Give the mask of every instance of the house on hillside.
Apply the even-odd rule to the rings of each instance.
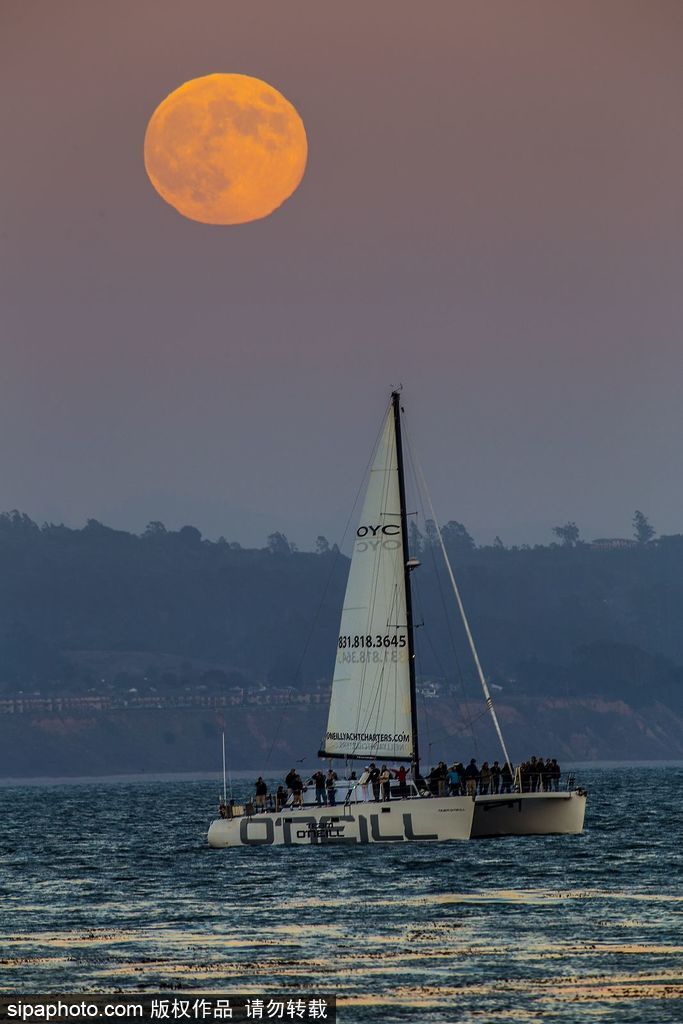
[[[639,546],[637,541],[633,539],[623,538],[602,538],[591,541],[590,547],[599,550],[610,550],[634,548]]]

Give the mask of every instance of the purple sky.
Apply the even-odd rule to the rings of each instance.
[[[309,548],[318,533],[339,537],[391,386],[403,381],[410,423],[439,516],[464,521],[478,541],[548,542],[552,525],[574,518],[587,537],[630,534],[633,510],[641,507],[660,532],[682,532],[683,234],[683,4],[672,2],[431,2],[264,3],[35,1],[4,6],[0,31],[1,244],[0,507],[79,526],[90,516],[138,532],[151,518],[260,546],[274,528]],[[187,79],[219,71],[250,74],[272,83],[296,106],[308,130],[309,164],[299,192],[269,219],[237,227],[210,227],[185,220],[155,194],[143,171],[142,146],[147,120],[161,99]]]

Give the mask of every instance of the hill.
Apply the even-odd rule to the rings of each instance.
[[[308,727],[287,727],[281,755],[287,761],[312,730],[311,751],[315,750],[323,718],[349,561],[320,536],[314,552],[297,552],[280,533],[272,535],[263,549],[246,549],[224,540],[208,541],[191,525],[172,532],[153,522],[141,536],[109,528],[92,520],[81,530],[50,524],[40,527],[18,512],[0,515],[0,775],[15,774],[26,750],[36,771],[100,770],[97,751],[127,770],[163,768],[173,747],[172,763],[201,768],[203,737],[213,732],[216,712],[263,723],[298,712]],[[449,523],[444,532],[483,662],[519,757],[531,750],[571,757],[674,757],[682,754],[681,695],[683,675],[683,536],[638,543],[580,544],[574,536],[568,542],[531,548],[477,547],[461,524]],[[434,757],[451,741],[474,750],[483,729],[478,688],[430,531],[411,530],[411,551],[423,564],[414,575],[418,681],[424,712],[437,707]],[[101,724],[108,720],[119,737],[141,735],[110,750]],[[87,716],[94,724],[85,764],[77,752],[88,731],[82,723]],[[246,744],[240,763],[254,750],[265,756],[270,739]],[[146,734],[149,759],[138,742]]]

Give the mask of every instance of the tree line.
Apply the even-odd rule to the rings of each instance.
[[[298,551],[282,532],[269,535],[263,548],[244,548],[223,538],[207,541],[193,525],[170,531],[160,522],[151,522],[139,536],[90,519],[81,530],[51,523],[39,526],[20,511],[0,514],[0,691],[81,692],[113,685],[141,689],[265,687],[309,689],[329,685],[349,560],[321,534],[310,551]],[[625,547],[596,547],[582,540],[573,522],[554,528],[556,540],[546,545],[506,547],[498,537],[491,545],[477,545],[464,524],[451,520],[441,530],[491,684],[509,695],[574,697],[589,694],[632,702],[659,700],[679,707],[683,657],[683,534],[658,538],[644,513],[635,512],[633,542]],[[421,530],[410,523],[410,553],[422,563],[413,576],[418,673],[450,692],[466,692],[475,682],[439,555],[437,527],[428,521]]]

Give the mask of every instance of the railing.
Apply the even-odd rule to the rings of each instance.
[[[379,796],[374,795],[376,791],[371,782],[362,784],[357,780],[348,780],[347,784],[352,782],[344,799],[344,805],[348,806],[353,803],[383,802],[383,792],[380,783],[378,791]],[[394,783],[392,779],[390,786],[390,800],[421,798],[422,794],[415,783],[407,781],[404,785]]]
[[[553,792],[568,791],[575,788],[575,773],[569,773],[563,776],[562,773],[552,774],[545,772],[522,772],[518,766],[515,772],[513,788],[515,792]]]
[[[285,802],[279,803],[269,796],[265,806],[259,808],[253,795],[240,804],[232,801],[218,809],[220,817],[227,819],[253,816],[264,812],[277,813],[299,809],[328,808],[332,811],[356,804],[385,802],[381,787],[377,797],[371,783],[362,784],[357,780],[340,780],[335,787],[335,804],[314,799],[315,788],[306,785],[301,792],[301,802],[294,802],[294,794],[289,793]],[[547,793],[571,791],[576,788],[575,772],[550,777],[545,773],[521,773],[517,767],[512,784],[499,783],[498,788],[494,789],[495,782],[483,787],[478,783],[474,795],[506,796],[511,793]],[[446,786],[446,792],[433,794],[427,786],[421,791],[415,783],[408,780],[403,787],[392,781],[389,799],[393,801],[404,799],[419,799],[435,796],[456,796],[467,795],[465,786]]]
[[[245,816],[245,814],[250,815],[254,813],[253,803],[237,804],[232,800],[225,805],[222,801],[219,806],[219,817],[225,820],[230,820],[234,818]]]

